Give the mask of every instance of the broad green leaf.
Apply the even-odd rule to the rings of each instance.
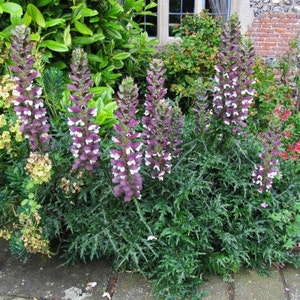
[[[30,37],[31,35],[31,41],[39,41],[40,39],[40,34],[36,33],[31,33]]]
[[[83,8],[81,12],[83,17],[90,17],[98,15],[98,11],[97,10],[93,10],[89,8],[85,8],[87,7]]]
[[[63,43],[58,42],[53,40],[44,40],[40,45],[40,47],[46,47],[53,51],[58,52],[65,52],[69,51],[68,47]]]
[[[32,20],[38,25],[44,28],[45,26],[45,21],[44,17],[38,8],[32,4],[28,4],[27,7],[27,14],[32,17]]]
[[[21,6],[15,3],[11,2],[6,2],[2,4],[1,3],[1,7],[3,11],[3,12],[10,13],[8,14],[22,16],[23,12],[23,10]]]
[[[26,13],[25,14],[23,18],[23,24],[26,24],[24,25],[29,26],[30,25],[32,21],[32,17],[30,16]]]
[[[116,29],[105,28],[105,31],[110,38],[117,39],[122,39],[122,36],[119,31],[115,30]]]
[[[120,52],[118,53],[114,55],[113,55],[112,59],[115,60],[123,60],[129,57],[130,55],[130,53],[126,52]]]
[[[117,107],[117,106],[116,102],[112,101],[114,102],[111,102],[105,105],[104,109],[107,111],[112,113]]]
[[[45,28],[47,28],[62,24],[65,22],[65,19],[61,18],[59,18],[55,19],[49,20],[45,22]]]
[[[74,37],[73,39],[73,43],[82,45],[86,45],[91,44],[95,42],[103,40],[105,38],[103,34],[94,34],[93,36],[89,37]]]
[[[37,6],[40,7],[42,7],[47,5],[51,3],[53,1],[51,0],[40,0],[37,2]]]
[[[120,31],[124,30],[124,29],[123,25],[118,22],[106,22],[107,25],[105,25],[111,29],[114,29]]]
[[[69,25],[65,28],[63,37],[65,45],[68,47],[71,47],[72,43],[72,38],[70,32],[70,25]]]
[[[93,54],[89,54],[87,55],[89,60],[89,61],[93,61],[101,63],[103,62],[103,57]]]
[[[96,17],[90,18],[89,22],[92,23],[98,23],[100,19],[97,15]]]
[[[2,6],[0,4],[0,14],[2,14],[4,12]]]
[[[116,19],[120,16],[118,15],[124,11],[123,7],[118,4],[115,5],[113,5],[111,9],[105,13],[105,18],[111,18]]]
[[[93,87],[90,89],[91,93],[93,93],[97,95],[101,94],[101,97],[104,98],[106,97],[110,99],[111,100],[113,99],[111,95],[115,92],[114,91],[111,87],[107,87],[102,86],[98,87]]]
[[[85,24],[78,21],[76,21],[74,22],[75,26],[75,27],[79,33],[80,32],[81,34],[88,35],[93,35],[93,33]]]
[[[156,3],[152,1],[147,5],[146,5],[144,9],[147,10],[149,10],[153,8],[157,7],[157,3]]]
[[[10,21],[12,25],[18,25],[23,24],[23,22],[21,16],[13,14],[11,14],[10,17]]]
[[[27,199],[25,199],[21,201],[21,206],[24,206],[28,204],[29,200]]]
[[[80,19],[81,17],[82,19],[82,13],[83,5],[82,3],[76,6],[71,6],[72,12],[73,10],[72,15],[72,20],[75,21]]]

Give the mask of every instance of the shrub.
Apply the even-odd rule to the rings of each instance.
[[[189,15],[184,18],[181,25],[174,29],[175,36],[181,40],[177,42],[167,45],[162,52],[161,55],[167,70],[167,86],[170,86],[169,97],[180,99],[180,104],[184,112],[188,112],[194,104],[195,98],[195,91],[197,87],[197,79],[201,76],[207,85],[215,73],[215,67],[217,60],[217,54],[220,48],[220,35],[222,27],[221,21],[212,17],[206,10],[197,15]]]
[[[31,40],[37,43],[37,47],[41,54],[42,63],[61,69],[67,69],[72,50],[78,47],[84,48],[88,55],[91,72],[96,86],[115,86],[118,78],[124,73],[139,75],[143,75],[141,66],[147,62],[148,56],[154,52],[153,46],[157,43],[155,39],[149,40],[147,35],[134,20],[136,16],[150,14],[150,9],[156,5],[152,0],[147,6],[143,2],[127,0],[121,5],[117,0],[100,2],[95,0],[79,1],[50,1],[46,0],[29,3],[17,1],[10,1],[1,5],[0,37],[4,38],[6,43],[10,41],[11,31],[15,26],[23,24],[31,29]]]

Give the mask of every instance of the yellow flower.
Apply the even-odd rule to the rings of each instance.
[[[7,74],[0,78],[0,107],[8,108],[12,106],[12,99],[13,101],[12,91],[16,88],[16,84],[14,84],[11,80],[10,76]]]
[[[47,152],[45,155],[31,152],[26,164],[25,169],[26,173],[31,177],[35,184],[41,184],[50,180],[51,176],[52,163]]]
[[[11,140],[10,132],[8,131],[3,131],[2,135],[0,137],[0,149],[2,149],[9,148]]]
[[[7,126],[7,122],[4,114],[1,114],[0,117],[0,128],[5,126],[6,124]]]
[[[16,124],[10,124],[9,130],[11,131],[9,132],[15,133],[15,141],[20,142],[22,141],[22,132],[20,130],[20,126],[21,122],[22,121],[18,120],[14,123]]]

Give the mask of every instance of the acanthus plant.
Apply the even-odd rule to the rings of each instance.
[[[258,155],[261,159],[261,163],[255,165],[255,168],[252,174],[253,182],[258,185],[258,193],[266,192],[271,190],[273,183],[273,178],[282,176],[278,167],[279,159],[282,155],[281,149],[282,145],[283,145],[281,141],[282,135],[282,131],[281,120],[285,120],[278,113],[278,109],[275,109],[272,118],[269,123],[268,130],[259,134],[263,148],[263,151]]]
[[[252,45],[247,45],[241,46],[241,40],[240,23],[237,17],[233,16],[223,29],[221,37],[221,50],[218,56],[220,64],[216,66],[216,73],[215,78],[216,84],[214,90],[213,107],[214,115],[222,117],[225,124],[227,125],[231,125],[234,132],[241,133],[246,125],[246,120],[248,116],[248,110],[252,102],[255,91],[252,85],[256,82],[251,77],[253,73],[254,59],[254,51]]]
[[[164,87],[165,78],[164,77],[165,70],[162,59],[153,59],[148,70],[146,79],[148,84],[147,88],[149,92],[145,95],[146,99],[145,104],[145,111],[142,119],[144,128],[143,135],[143,141],[146,147],[145,152],[145,164],[151,168],[152,168],[151,174],[152,178],[158,178],[159,180],[163,180],[165,174],[171,172],[172,165],[171,160],[178,155],[181,150],[180,145],[182,143],[181,139],[183,118],[179,108],[172,107],[164,97],[167,91]]]
[[[34,69],[34,57],[32,54],[33,43],[30,42],[30,29],[24,25],[14,27],[16,28],[12,31],[10,56],[15,64],[14,66],[9,66],[10,70],[14,73],[12,80],[16,85],[16,87],[12,94],[16,97],[13,101],[14,105],[14,110],[21,123],[20,129],[24,136],[29,142],[30,149],[34,151],[38,150],[47,151],[51,137],[48,132],[49,132],[50,127],[46,113],[46,109],[44,106],[44,101],[42,97],[42,87],[35,85],[35,81],[39,76],[38,72]]]
[[[89,107],[89,101],[93,98],[93,94],[89,92],[89,89],[93,84],[90,73],[87,56],[83,49],[78,48],[73,50],[71,64],[71,72],[69,76],[73,83],[68,84],[67,86],[70,91],[70,99],[74,105],[68,108],[68,111],[73,114],[68,119],[69,130],[73,140],[73,143],[71,147],[71,151],[75,159],[76,159],[71,169],[75,171],[81,168],[91,172],[96,166],[98,162],[98,158],[102,155],[99,149],[100,139],[98,134],[99,130],[99,125],[93,123],[92,120],[96,116],[97,112],[96,108]]]
[[[197,85],[195,95],[195,100],[196,100],[194,105],[193,112],[195,117],[196,131],[202,136],[207,133],[210,126],[211,116],[211,110],[209,109],[208,102],[208,89],[205,85],[203,81],[203,78],[200,77],[196,82]]]
[[[118,107],[114,113],[118,122],[113,126],[117,134],[111,138],[117,148],[110,150],[113,177],[112,181],[116,184],[114,188],[114,193],[116,197],[124,196],[124,201],[130,201],[134,198],[138,199],[141,197],[142,183],[142,178],[140,173],[140,169],[143,155],[141,149],[142,148],[141,133],[137,132],[136,129],[140,122],[139,120],[135,119],[135,116],[138,111],[137,107],[138,103],[138,88],[131,77],[127,77],[121,83],[116,101]]]

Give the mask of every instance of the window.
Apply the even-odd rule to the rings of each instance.
[[[187,14],[199,13],[203,9],[208,9],[212,15],[218,16],[222,16],[226,20],[229,18],[231,6],[231,2],[236,0],[157,0],[157,7],[152,12],[157,13],[157,17],[149,16],[144,16],[142,20],[139,21],[150,36],[154,36],[158,37],[160,44],[163,45],[169,42],[172,38],[172,29],[175,24],[180,24],[183,17]],[[150,0],[145,0],[146,4],[148,4]],[[151,27],[150,23],[155,24]]]
[[[194,0],[181,0],[177,1],[170,1],[169,6],[169,36],[173,36],[172,31],[173,26],[177,24],[180,24],[183,17],[187,14],[193,14],[194,12]]]
[[[205,6],[204,6],[212,15],[221,16],[223,17],[225,21],[228,20],[230,13],[230,1],[228,0],[206,0],[205,2]]]
[[[150,11],[156,15],[154,16],[147,15],[143,16],[138,17],[140,18],[135,19],[135,21],[139,23],[144,30],[147,31],[148,35],[151,37],[156,37],[157,35],[157,7],[153,8]],[[150,2],[150,0],[145,0],[145,4],[148,5]]]

